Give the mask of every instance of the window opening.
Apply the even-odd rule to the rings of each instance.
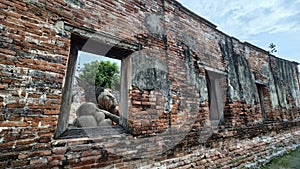
[[[125,41],[118,41],[119,45],[113,45],[106,44],[115,41],[113,37],[103,34],[98,36],[108,40],[104,44],[101,40],[89,39],[76,34],[71,34],[71,46],[64,83],[62,97],[62,101],[59,118],[55,135],[55,138],[67,138],[86,137],[86,131],[91,129],[95,136],[101,135],[101,130],[93,130],[93,128],[99,128],[107,125],[111,125],[110,127],[116,127],[116,131],[123,133],[127,128],[128,94],[130,83],[131,60],[129,55],[140,48],[140,44],[135,44]]]
[[[262,113],[263,122],[265,122],[266,118],[266,110],[264,98],[264,92],[265,86],[260,84],[256,84],[258,93],[259,95],[259,101]]]
[[[206,70],[206,77],[208,93],[208,97],[210,113],[209,116],[211,123],[214,125],[224,124],[223,109],[223,94],[221,89],[222,85],[221,83],[224,76],[218,73]]]
[[[75,77],[72,84],[73,85],[71,107],[70,112],[69,123],[69,127],[92,127],[103,126],[112,124],[116,124],[116,122],[112,122],[110,118],[105,118],[105,114],[108,112],[113,114],[119,116],[120,90],[120,80],[121,76],[120,72],[121,68],[121,60],[103,56],[90,53],[89,52],[79,51],[78,53],[77,66],[75,70]],[[96,110],[89,110],[94,108],[92,107],[96,105]],[[95,105],[91,104],[94,103]],[[93,111],[95,112],[88,112]]]

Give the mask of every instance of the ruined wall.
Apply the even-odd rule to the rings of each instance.
[[[217,30],[214,25],[190,12],[175,1],[169,0],[150,1],[146,0],[128,0],[124,1],[60,0],[51,1],[45,0],[1,0],[0,23],[1,36],[0,44],[0,168],[13,167],[19,168],[80,167],[137,168],[143,166],[150,168],[165,166],[169,168],[183,167],[188,168],[222,167],[226,168],[242,166],[247,162],[264,163],[263,157],[276,155],[278,150],[291,149],[299,144],[299,90],[299,77],[296,63],[280,59],[250,44],[241,42]],[[68,135],[60,138],[54,138],[60,114],[64,82],[67,77],[66,72],[71,46],[71,36],[75,34],[88,37],[96,35],[98,30],[124,41],[129,41],[140,45],[140,49],[130,55],[131,62],[129,66],[131,71],[128,93],[128,111],[126,116],[130,134],[119,128],[109,128],[96,138],[85,137],[68,139]],[[213,124],[209,118],[211,110],[207,85],[209,71],[220,75],[219,92],[220,96],[219,105],[224,115],[224,123]],[[263,94],[266,117],[264,122],[256,84],[262,85],[264,89]]]

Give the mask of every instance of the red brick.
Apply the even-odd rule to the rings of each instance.
[[[0,8],[4,10],[5,9],[7,9],[7,5],[0,3]]]
[[[74,151],[75,152],[87,150],[91,149],[91,145],[80,145],[82,146],[78,146],[70,147],[70,151]],[[79,142],[78,142],[79,144],[81,143]]]
[[[135,105],[141,105],[143,103],[140,101],[132,101],[132,104]]]
[[[71,167],[75,167],[88,165],[95,164],[96,160],[97,160],[101,157],[97,156],[91,156],[89,157],[84,157],[79,159],[81,160],[77,163],[73,164],[71,164]]]
[[[58,148],[53,148],[52,151],[54,154],[65,154],[67,150],[67,148],[65,147],[56,147]]]
[[[40,143],[46,143],[50,142],[52,137],[41,137],[34,140],[37,142]]]
[[[54,99],[61,99],[61,96],[60,95],[48,94],[47,93],[47,98]]]
[[[0,52],[6,54],[12,55],[16,55],[16,52],[6,49],[0,48]]]
[[[22,133],[20,137],[20,139],[32,139],[36,137],[33,133]]]
[[[162,38],[152,36],[144,26],[131,26],[144,24],[144,15],[149,4],[135,1],[123,3],[115,1],[85,1],[85,9],[77,8],[61,0],[49,1],[44,4],[27,3],[17,0],[4,0],[0,2],[0,7],[3,11],[0,17],[0,23],[4,29],[2,36],[8,38],[3,41],[0,59],[0,74],[1,78],[0,93],[11,95],[17,100],[25,99],[25,92],[19,97],[18,93],[13,89],[17,87],[33,87],[38,91],[29,93],[27,100],[28,105],[22,102],[3,106],[4,99],[0,96],[0,126],[14,129],[1,131],[0,136],[1,140],[0,149],[1,154],[9,152],[20,152],[20,158],[31,160],[31,167],[28,161],[11,159],[10,167],[6,162],[1,168],[10,168],[14,166],[20,166],[26,168],[48,168],[56,166],[67,169],[70,165],[78,168],[103,167],[112,164],[125,168],[130,168],[132,164],[143,163],[147,164],[152,162],[146,159],[138,160],[129,158],[119,160],[119,157],[111,155],[102,150],[103,147],[117,149],[115,140],[111,141],[106,136],[98,138],[99,144],[93,143],[91,139],[75,139],[65,140],[63,146],[52,144],[62,100],[62,95],[53,93],[58,87],[48,86],[56,84],[62,86],[70,49],[70,38],[57,36],[55,25],[58,20],[62,20],[75,27],[82,27],[87,30],[100,30],[113,36],[142,44],[143,49],[154,49],[145,54],[153,56],[168,63],[168,78],[172,83],[172,91],[197,91],[190,85],[186,84],[187,74],[183,51],[189,48],[185,45],[179,45],[183,39],[180,34],[189,34],[197,38],[196,49],[190,52],[197,73],[205,78],[206,72],[205,68],[197,68],[198,62],[214,68],[227,71],[228,61],[222,57],[220,44],[227,39],[232,41],[232,46],[238,55],[244,55],[246,47],[248,49],[247,58],[256,79],[268,82],[268,78],[258,73],[263,65],[272,65],[276,71],[276,64],[269,64],[273,57],[268,52],[254,49],[224,34],[205,21],[200,18],[191,16],[188,10],[178,10],[175,3],[157,1],[160,7],[164,5],[166,11],[178,18],[170,23],[168,19],[163,25],[169,27],[168,40],[169,49],[162,53],[160,49],[164,49]],[[174,105],[171,112],[164,111],[167,100],[159,91],[141,91],[133,86],[129,108],[129,124],[137,136],[128,136],[131,138],[151,136],[155,136],[169,127],[179,127],[187,131],[191,128],[178,125],[176,120],[184,122],[187,110],[179,110],[183,104],[193,104],[200,95],[190,96],[183,96],[187,93],[176,94],[172,97],[174,102],[188,100]],[[212,140],[207,141],[207,147],[217,148],[222,145],[225,150],[231,140],[243,141],[245,136],[252,138],[268,132],[291,131],[293,127],[284,127],[285,124],[273,124],[255,128],[254,120],[261,119],[259,104],[249,105],[241,101],[227,103],[224,114],[229,118],[225,118],[226,126],[220,126],[212,136]],[[194,127],[178,146],[168,152],[172,156],[164,157],[153,157],[152,161],[160,161],[182,156],[191,154],[195,148],[207,149],[198,144],[197,140],[204,123],[209,117],[210,112],[208,101],[200,103],[200,108],[197,118],[195,115],[196,124],[187,124]],[[263,157],[266,152],[258,149],[266,144],[257,143],[255,148],[243,149],[239,151],[236,147],[225,156],[234,156],[233,152],[242,154],[253,153]],[[290,118],[290,110],[283,112],[273,109],[267,118],[281,120],[285,118]],[[215,160],[211,163],[230,162],[230,158],[224,161],[223,155],[218,156],[211,153],[206,161]],[[37,56],[46,55],[44,59],[30,59],[22,56],[21,52],[30,53],[38,53]],[[6,66],[15,70],[21,68],[28,68],[29,72],[15,73],[16,77],[12,77],[6,68]],[[51,76],[49,80],[42,76],[38,77],[31,74],[35,69]],[[163,135],[160,139],[154,139],[159,146],[164,146],[168,142]],[[184,165],[191,159],[175,161],[183,167],[189,168],[193,163]],[[159,149],[161,147],[148,147],[143,145],[138,151]],[[29,36],[41,42],[37,44],[25,42]],[[47,100],[41,104],[39,99],[42,93],[47,95]],[[160,110],[160,113],[146,108],[159,103],[155,108]],[[63,46],[59,46],[48,41],[48,39],[58,42],[64,42]],[[241,129],[232,128],[232,123],[246,127]],[[61,55],[62,60],[56,60],[50,57],[54,55]],[[140,16],[132,19],[134,12],[140,12]],[[287,95],[287,102],[294,103],[291,98]],[[207,167],[214,167],[210,162],[206,162]],[[42,87],[36,87],[36,85],[45,81]],[[156,8],[156,0],[150,4]],[[142,33],[141,35],[131,36],[135,33]],[[41,156],[48,156],[43,159],[37,159]],[[125,148],[119,152],[128,152]],[[120,24],[116,27],[116,20]],[[115,26],[117,30],[110,30]],[[142,132],[145,136],[138,136]],[[93,150],[96,146],[100,150]],[[65,161],[67,156],[71,160]],[[71,32],[66,32],[69,37]],[[144,54],[142,49],[139,54]],[[10,57],[18,60],[7,59]],[[30,84],[27,78],[31,78]],[[28,151],[34,151],[33,155]],[[134,139],[139,143],[139,139]]]
[[[31,109],[53,109],[57,110],[61,107],[60,106],[56,105],[47,105],[49,106],[43,105],[29,105],[28,107]]]
[[[44,110],[44,114],[47,115],[59,115],[59,110]]]
[[[29,125],[29,123],[25,122],[18,122],[10,121],[6,122],[7,121],[3,122],[0,122],[0,127],[28,127]]]
[[[51,161],[49,162],[54,161],[62,161],[66,159],[67,158],[63,155],[53,155],[48,157],[48,161]]]
[[[0,121],[4,121],[5,120],[5,116],[4,115],[0,115]],[[0,133],[1,135],[3,133],[3,129]],[[0,101],[0,103],[1,103],[1,102]]]
[[[101,151],[95,150],[90,150],[82,152],[81,156],[84,157],[96,155],[101,156]]]
[[[64,163],[60,160],[55,160],[53,161],[52,161],[49,163],[51,168],[53,167],[60,166]]]
[[[6,107],[9,108],[24,108],[25,106],[25,104],[21,104],[15,103],[17,104],[7,104]]]
[[[50,149],[51,145],[50,143],[37,143],[34,145],[34,149],[37,150],[39,150]]]
[[[7,11],[9,12],[4,12],[5,15],[14,17],[15,18],[20,19],[21,17],[19,14],[12,11]]]
[[[42,35],[40,31],[40,27],[32,23],[28,22],[24,22],[24,26],[29,29],[33,29],[37,30],[31,33],[35,33],[37,35]]]
[[[146,106],[156,105],[156,103],[154,102],[143,102],[143,100],[141,105]]]
[[[27,160],[13,160],[15,161],[10,161],[11,166],[14,167],[19,167],[24,166],[29,164],[29,161]]]
[[[13,79],[9,78],[5,78],[5,76],[2,80],[3,83],[6,83],[17,84],[21,83],[21,80]]]
[[[28,96],[28,98],[40,98],[41,96],[41,94],[31,93],[29,93]]]
[[[24,151],[28,151],[32,150],[34,146],[32,144],[26,145],[28,144],[24,145],[18,145],[14,147],[13,146],[13,150],[19,152]]]
[[[38,159],[34,159],[30,160],[30,165],[33,165],[31,166],[36,165],[47,164],[48,162],[49,161],[45,158],[36,158]]]
[[[3,161],[12,159],[16,159],[18,157],[18,153],[16,152],[11,152],[7,153],[1,153],[0,156],[0,161]]]
[[[46,156],[51,154],[51,151],[49,150],[39,150],[41,151],[29,152],[23,152],[19,154],[18,159],[25,159],[29,158],[38,157]]]
[[[14,62],[11,60],[1,60],[0,58],[0,64],[10,65],[14,65]]]
[[[16,141],[16,145],[25,145],[29,144],[34,143],[35,140],[33,139],[25,139],[23,140],[18,140]]]

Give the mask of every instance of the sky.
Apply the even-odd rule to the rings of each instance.
[[[277,51],[274,55],[281,58],[300,63],[300,0],[177,0],[184,6],[195,13],[216,25],[218,29],[225,33],[238,39],[243,42],[245,41],[268,51],[268,47],[270,43],[275,43]]]
[[[89,63],[97,60],[100,61],[109,61],[115,63],[120,67],[121,65],[121,60],[111,58],[99,55],[91,54],[93,53],[88,53],[83,51],[79,51],[78,56],[77,62],[77,66],[80,66],[78,67],[83,68],[85,63]]]

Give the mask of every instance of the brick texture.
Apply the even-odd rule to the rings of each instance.
[[[221,32],[213,24],[194,14],[174,0],[122,0],[118,1],[102,0],[98,1],[90,0],[44,0],[1,0],[0,5],[0,162],[0,168],[99,168],[103,167],[114,168],[153,168],[157,167],[176,168],[224,168],[260,166],[277,155],[273,152],[286,152],[300,145],[299,119],[300,115],[300,98],[299,75],[296,63],[281,59],[251,44],[244,43]],[[71,34],[79,34],[84,36],[85,32],[92,34],[98,31],[132,42],[142,45],[140,51],[132,56],[133,60],[144,55],[165,64],[166,81],[157,81],[165,86],[144,90],[135,85],[135,77],[132,77],[132,85],[128,90],[128,125],[131,135],[127,134],[127,139],[120,139],[120,135],[116,134],[92,138],[54,139],[59,118],[64,84],[71,45]],[[219,87],[224,90],[223,107],[224,124],[214,126],[209,119],[211,111],[207,86],[207,70],[223,73],[225,78],[220,82]],[[155,155],[150,158],[138,158],[133,155],[140,153]],[[259,98],[258,85],[263,86],[263,105]],[[174,145],[171,140],[178,137],[180,141]],[[152,146],[145,143],[144,138],[151,140]],[[171,128],[177,132],[165,135]],[[266,115],[264,120],[262,107],[264,107]],[[137,147],[130,148],[131,143]],[[72,32],[67,26],[73,27]]]

